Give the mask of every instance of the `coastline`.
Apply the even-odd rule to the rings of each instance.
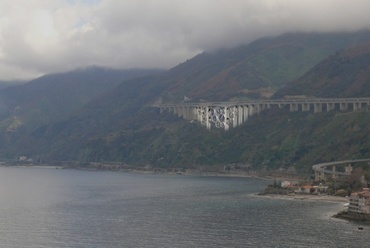
[[[272,199],[287,200],[307,201],[324,202],[343,203],[348,203],[348,199],[347,197],[343,197],[327,195],[312,195],[306,194],[308,195],[300,194],[284,195],[272,194],[260,195],[257,193],[258,194],[254,194],[254,196],[259,197],[263,197]]]
[[[165,168],[155,168],[115,166],[81,166],[73,164],[37,164],[18,163],[11,165],[0,165],[0,167],[26,168],[45,169],[67,169],[89,171],[108,171],[125,173],[142,174],[152,174],[154,175],[159,174],[168,175],[191,176],[198,176],[221,177],[250,178],[254,178],[258,179],[267,180],[279,179],[284,180],[290,180],[295,177],[291,175],[284,176],[282,175],[276,176],[268,174],[261,173],[258,171],[231,171],[233,172],[217,170],[193,169]]]

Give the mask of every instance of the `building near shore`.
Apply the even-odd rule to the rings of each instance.
[[[352,193],[349,199],[348,213],[351,214],[365,214],[369,215],[370,213],[370,189],[368,188],[364,188],[363,191],[359,192]]]
[[[306,185],[299,187],[296,188],[294,192],[300,194],[316,194],[318,195],[323,194],[327,194],[328,188],[328,186],[325,186],[320,183],[320,185],[312,186],[314,185]]]

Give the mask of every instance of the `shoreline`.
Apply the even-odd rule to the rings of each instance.
[[[303,180],[299,175],[276,175],[272,172],[273,173],[261,173],[258,171],[244,172],[246,171],[225,172],[219,171],[210,171],[199,169],[187,169],[186,171],[182,171],[176,168],[153,168],[149,169],[143,168],[133,168],[117,167],[111,168],[90,166],[58,165],[34,164],[16,164],[12,165],[0,165],[0,167],[15,168],[24,168],[47,169],[68,169],[86,171],[106,171],[126,173],[141,174],[166,175],[193,176],[219,177],[242,178],[252,178],[266,180]]]
[[[306,194],[308,195],[301,194],[283,195],[273,194],[259,195],[257,192],[256,194],[252,194],[256,197],[263,197],[271,199],[286,200],[307,201],[323,202],[340,203],[348,203],[349,199],[347,197],[343,197],[327,195],[312,195]]]

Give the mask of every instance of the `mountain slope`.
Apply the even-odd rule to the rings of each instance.
[[[291,83],[276,93],[274,97],[279,98],[288,95],[301,95],[321,97],[370,97],[370,42],[350,49],[338,52],[334,55],[324,60],[316,66],[301,78]]]
[[[51,123],[58,120],[62,120],[95,97],[113,88],[127,79],[159,72],[156,70],[117,70],[94,67],[81,69],[70,72],[46,75],[21,85],[6,88],[0,92],[0,116],[2,119],[0,125],[3,129],[8,130],[15,131],[20,125],[30,130],[43,124],[47,123]]]
[[[294,166],[309,171],[311,163],[351,157],[355,158],[370,156],[370,151],[365,149],[369,144],[370,119],[365,110],[352,113],[338,113],[334,112],[317,114],[291,113],[287,110],[272,109],[252,117],[245,125],[226,132],[217,128],[209,131],[195,123],[191,123],[170,114],[159,115],[159,111],[149,106],[155,102],[166,101],[181,102],[184,95],[192,97],[194,100],[207,99],[215,101],[237,97],[250,97],[266,86],[280,88],[289,77],[296,73],[297,63],[309,51],[330,51],[357,43],[369,34],[362,33],[358,38],[355,34],[332,34],[328,36],[315,34],[298,34],[260,40],[246,47],[200,55],[164,73],[151,77],[139,78],[126,81],[113,89],[94,99],[67,118],[50,124],[39,126],[23,135],[16,133],[3,133],[0,142],[0,155],[9,157],[23,155],[37,159],[92,161],[114,161],[136,165],[142,165],[188,167],[222,165],[233,163],[249,164],[255,167],[276,168]],[[248,70],[241,69],[235,70],[239,65],[251,63],[258,57],[261,62],[255,74],[262,80],[256,87],[244,85],[234,78],[242,78]],[[298,42],[296,36],[304,43],[310,38],[311,48],[307,50],[303,46],[299,46],[302,52],[298,53],[294,48]],[[281,75],[280,84],[265,79],[266,75],[273,78]],[[282,46],[281,40],[288,44],[287,37],[293,37],[293,46],[286,45]],[[347,71],[346,75],[352,71],[345,62],[338,60]],[[310,57],[304,71],[308,71],[308,64],[312,63],[315,56]],[[284,67],[275,71],[277,64]],[[316,59],[324,54],[320,52]],[[277,46],[272,46],[275,39]],[[253,62],[253,69],[258,65]],[[314,90],[314,86],[306,90]],[[231,77],[236,83],[232,84]],[[333,38],[343,37],[338,40]]]
[[[287,83],[301,76],[323,59],[339,50],[370,41],[370,32],[364,31],[355,33],[332,33],[328,34],[312,33],[299,33],[287,34],[273,38],[266,38],[258,40],[248,45],[229,50],[223,50],[210,53],[204,53],[172,69],[169,73],[176,76],[176,80],[163,96],[164,101],[175,102],[183,99],[185,95],[196,101],[202,99],[210,101],[219,101],[234,98],[253,98],[268,97],[278,89]]]
[[[21,84],[27,83],[23,81],[0,81],[0,91],[6,88],[14,86]]]

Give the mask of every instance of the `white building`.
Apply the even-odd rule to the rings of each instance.
[[[368,188],[364,188],[362,192],[360,192],[352,193],[349,200],[348,212],[351,213],[370,214],[370,189]]]

